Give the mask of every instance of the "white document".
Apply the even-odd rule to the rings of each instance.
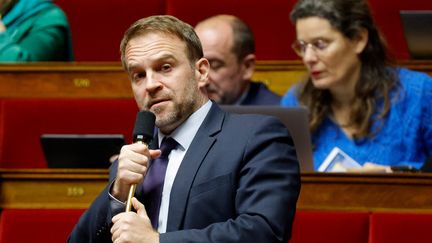
[[[338,147],[334,147],[321,165],[318,169],[319,172],[346,172],[349,170],[347,169],[356,168],[361,168],[362,166],[348,155],[340,149]]]

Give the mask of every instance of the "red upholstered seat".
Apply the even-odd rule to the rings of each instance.
[[[1,214],[0,223],[0,242],[7,243],[25,243],[29,242],[38,243],[53,243],[66,242],[68,236],[84,210],[82,209],[4,209]]]
[[[71,26],[75,57],[77,61],[119,61],[119,44],[125,30],[137,19],[151,15],[168,14],[173,15],[195,26],[198,21],[215,14],[231,14],[239,16],[251,26],[255,34],[258,60],[285,60],[298,59],[289,46],[295,38],[295,29],[289,20],[289,14],[296,0],[214,0],[206,1],[204,7],[202,1],[196,0],[148,0],[144,2],[140,0],[130,0],[126,2],[119,0],[96,1],[78,0],[54,0],[67,14]],[[432,10],[432,1],[428,0],[409,1],[401,0],[368,0],[373,11],[377,23],[388,41],[390,47],[397,59],[408,59],[409,55],[399,16],[399,10]],[[198,5],[199,11],[196,10]]]
[[[130,142],[136,115],[138,109],[133,99],[5,99],[1,109],[2,123],[0,122],[0,131],[2,131],[2,136],[0,136],[0,168],[46,168],[46,162],[40,144],[40,136],[45,133],[76,134],[122,134],[126,137],[128,142]]]
[[[377,24],[383,33],[393,54],[394,54],[397,59],[409,59],[410,57],[407,45],[403,31],[402,24],[399,14],[400,10],[432,10],[432,1],[428,0],[418,0],[414,1],[400,0],[382,1],[384,0],[368,0],[369,3],[374,15]]]
[[[193,26],[199,21],[216,14],[230,14],[238,16],[248,24],[252,29],[255,36],[257,60],[277,60],[296,59],[297,57],[290,47],[295,37],[295,30],[289,19],[289,14],[295,1],[291,0],[268,0],[264,1],[260,0],[235,0],[237,1],[228,0],[206,1],[205,7],[201,7],[198,12],[196,6],[202,6],[203,2],[199,0],[166,0],[167,14],[173,15],[187,22]]]
[[[365,212],[338,212],[316,211],[297,211],[293,226],[292,239],[288,242],[293,243],[368,243],[368,234],[369,214]]]
[[[390,213],[382,213],[376,212],[371,215],[370,226],[370,236],[369,243],[405,243],[409,242],[422,243],[428,243],[432,242],[430,231],[432,224],[432,214],[406,213],[398,213],[394,212]]]
[[[105,0],[101,1],[77,0],[55,0],[53,1],[64,10],[68,18],[70,23],[74,48],[75,61],[119,61],[120,57],[119,50],[120,42],[126,29],[135,21],[146,16],[164,14],[165,10],[165,0],[126,0]]]

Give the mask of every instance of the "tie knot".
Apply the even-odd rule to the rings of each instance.
[[[162,141],[160,148],[160,149],[162,152],[161,157],[168,157],[168,156],[173,149],[178,145],[177,141],[175,140],[171,137],[165,137]]]

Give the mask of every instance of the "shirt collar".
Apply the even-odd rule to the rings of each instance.
[[[174,138],[178,142],[180,146],[183,150],[187,150],[199,128],[207,115],[212,105],[212,101],[208,101],[196,111],[178,127],[171,133],[170,137]],[[159,148],[161,143],[161,142],[166,135],[160,132],[158,128],[158,136]]]

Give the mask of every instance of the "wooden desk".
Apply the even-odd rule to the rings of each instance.
[[[44,208],[51,209],[55,208],[70,209],[80,209],[87,208],[94,199],[104,188],[107,184],[108,180],[108,171],[97,169],[88,170],[84,169],[78,169],[74,170],[70,169],[34,169],[10,170],[0,169],[0,208]]]
[[[0,65],[0,97],[5,98],[133,98],[127,74],[122,69],[120,63],[111,63],[107,62],[101,63],[83,63],[54,62],[50,63],[4,64]]]
[[[0,97],[3,98],[133,98],[129,81],[127,75],[123,70],[119,62],[55,62],[51,63],[0,64]],[[303,65],[300,61],[258,61],[256,67],[254,74],[253,79],[265,82],[271,90],[281,95],[285,93],[291,85],[303,79],[305,74],[305,69]],[[430,61],[400,61],[399,65],[428,73],[432,75],[432,60]]]
[[[341,174],[319,173],[304,173],[302,177],[302,187],[298,205],[298,210],[325,210],[348,211],[399,211],[432,212],[432,174]],[[54,170],[42,169],[27,170],[0,170],[0,208],[87,208],[92,201],[107,184],[108,175],[106,170],[78,170],[58,169]]]
[[[333,210],[356,211],[401,211],[432,212],[432,174],[428,173],[408,174],[359,174],[327,173],[313,173],[309,174],[302,174],[302,188],[298,203],[299,210]]]

